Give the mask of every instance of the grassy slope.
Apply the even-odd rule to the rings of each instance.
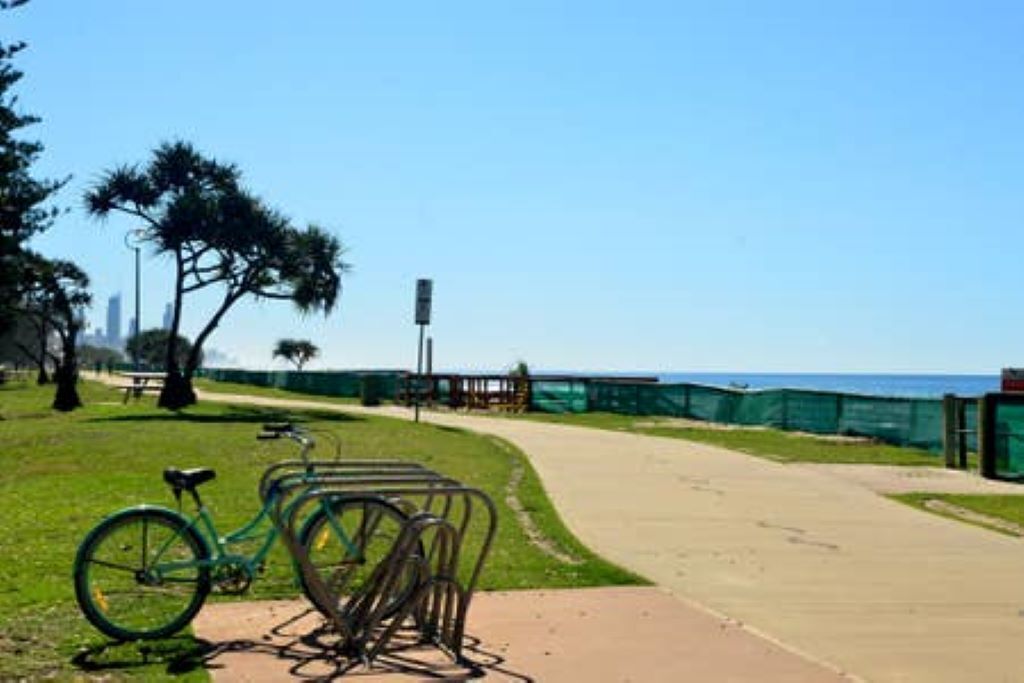
[[[964,522],[978,525],[998,532],[1016,536],[1003,529],[963,519],[959,517],[925,507],[925,502],[929,500],[940,500],[981,514],[1024,526],[1024,495],[956,494],[909,493],[891,495],[889,497],[930,513],[948,517]]]
[[[197,647],[189,637],[164,642],[147,649],[132,645],[102,649],[103,640],[76,611],[70,577],[74,551],[84,535],[103,515],[121,507],[146,502],[175,505],[160,476],[164,466],[212,466],[219,478],[204,487],[205,499],[224,531],[243,523],[258,505],[255,486],[265,465],[294,454],[288,442],[257,443],[253,438],[261,422],[282,417],[268,410],[243,406],[201,405],[177,415],[154,408],[152,399],[121,406],[122,394],[88,382],[82,387],[86,408],[65,416],[48,410],[52,390],[23,385],[0,387],[0,510],[4,527],[0,546],[0,680],[19,674],[32,678],[52,673],[68,677],[74,670],[68,661],[78,652],[84,664],[100,666],[102,675],[161,677],[173,669],[188,669],[188,654]],[[373,417],[351,417],[320,411],[288,413],[291,419],[307,420],[310,427],[331,431],[341,439],[343,456],[406,458],[415,460],[490,492],[499,509],[499,534],[482,579],[483,588],[561,587],[640,582],[638,578],[599,559],[580,545],[564,528],[523,455],[503,442],[463,431]],[[584,560],[578,566],[558,563],[529,543],[506,503],[506,486],[514,469],[523,470],[518,496],[540,529],[562,549]],[[275,597],[296,595],[283,551],[272,557],[267,575],[253,585],[253,597]],[[202,669],[185,676],[205,677]]]

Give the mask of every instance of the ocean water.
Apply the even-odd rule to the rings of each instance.
[[[832,374],[788,373],[636,373],[649,375],[656,374],[661,382],[687,382],[726,387],[731,386],[744,386],[750,389],[794,388],[874,395],[912,397],[940,397],[948,392],[963,396],[976,396],[1000,389],[1000,375],[902,374]]]

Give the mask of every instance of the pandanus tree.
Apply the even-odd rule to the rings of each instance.
[[[280,357],[296,366],[297,371],[301,372],[305,364],[319,355],[320,349],[309,340],[281,339],[277,343],[273,352],[272,357]]]
[[[158,404],[174,410],[196,402],[192,379],[200,362],[203,345],[220,324],[228,311],[243,298],[290,301],[303,313],[318,312],[331,313],[341,292],[341,277],[348,267],[342,258],[344,250],[338,239],[316,226],[296,229],[288,219],[242,187],[238,168],[204,156],[185,141],[161,144],[145,166],[119,166],[106,173],[84,196],[88,213],[101,219],[118,212],[139,221],[139,235],[158,254],[170,256],[174,266],[173,310],[165,359],[167,377]],[[210,288],[219,289],[220,299],[209,319],[201,328],[182,367],[177,348],[184,301],[190,294]]]
[[[83,323],[80,312],[92,302],[88,291],[89,279],[79,267],[67,261],[46,259],[32,252],[25,252],[20,266],[18,292],[15,305],[18,313],[30,321],[43,337],[41,342],[45,348],[51,333],[59,339],[59,354],[52,354],[56,392],[52,407],[58,410],[69,411],[82,405],[77,389],[78,369],[76,342]]]

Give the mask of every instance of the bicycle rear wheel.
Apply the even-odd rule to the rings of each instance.
[[[379,496],[348,496],[328,501],[329,509],[320,506],[306,521],[299,534],[299,540],[315,569],[331,591],[338,596],[339,604],[335,606],[342,608],[355,596],[360,594],[374,570],[389,553],[397,540],[408,517],[396,505]],[[418,542],[395,590],[386,598],[387,604],[383,614],[386,618],[394,615],[417,586],[419,567],[424,557],[422,545]],[[301,590],[321,613],[329,616],[329,611],[309,588],[304,575],[299,571]]]
[[[204,562],[209,556],[206,544],[195,530],[181,517],[167,510],[142,508],[126,511],[103,521],[89,533],[78,550],[74,567],[76,599],[84,615],[99,631],[120,641],[164,638],[187,626],[201,607],[210,589],[210,570]]]

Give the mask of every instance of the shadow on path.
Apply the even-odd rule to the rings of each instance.
[[[502,655],[484,648],[479,639],[469,635],[464,636],[463,659],[457,663],[432,644],[419,642],[415,629],[400,630],[386,650],[369,666],[342,653],[338,637],[317,617],[318,624],[310,629],[310,617],[316,614],[311,610],[306,610],[270,627],[260,640],[245,639],[214,641],[186,636],[157,641],[148,646],[108,642],[83,650],[70,661],[82,671],[94,674],[122,672],[140,674],[143,668],[165,661],[167,674],[179,675],[205,668],[216,679],[220,670],[230,679],[244,667],[246,680],[279,680],[286,676],[297,679],[322,681],[343,678],[368,681],[404,675],[416,680],[464,681],[492,677],[525,683],[534,683],[530,676],[507,669]]]

